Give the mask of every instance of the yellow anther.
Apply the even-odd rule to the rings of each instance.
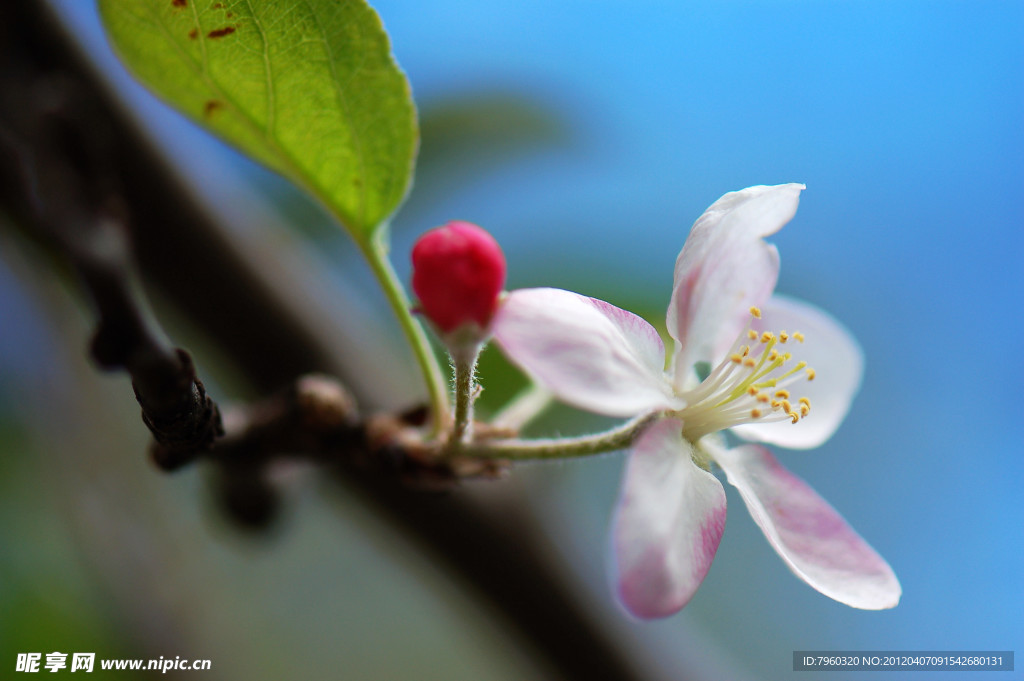
[[[774,334],[770,333],[772,332],[764,331],[760,337],[760,343],[767,343],[774,339]]]
[[[778,400],[774,400],[770,402],[773,409],[777,409],[781,407],[782,403]]]
[[[782,400],[782,406],[783,410],[787,415],[791,415],[793,412],[791,403],[787,400]]]
[[[759,409],[755,408],[751,410],[750,414],[752,418],[757,418],[761,417],[762,413]]]
[[[772,349],[770,353],[769,352],[768,360],[770,361],[774,361],[780,358],[780,356],[776,349]]]
[[[790,393],[786,390],[782,389],[775,392],[775,397],[786,399],[790,399]]]
[[[760,309],[755,306],[752,306],[749,310],[750,314],[754,317],[757,318],[761,318],[761,313]]]
[[[791,336],[796,340],[801,343],[803,343],[805,339],[803,334],[800,332],[794,332]]]
[[[814,369],[809,367],[806,370],[807,376],[807,380],[809,381],[813,381],[816,375],[816,373]]]
[[[768,404],[770,402],[770,398],[767,394],[762,392],[757,394],[756,397],[757,401]]]
[[[757,387],[751,386],[747,389],[747,393],[752,396],[756,396],[758,393]]]
[[[742,356],[738,354],[734,354],[730,356],[730,360],[734,363],[739,364],[742,362]]]
[[[743,360],[743,365],[750,368],[754,368],[756,365],[756,363],[752,358],[748,357],[744,357]]]
[[[796,424],[799,420],[799,415],[794,412],[788,414],[791,418],[791,423]]]
[[[804,405],[809,409],[811,405],[810,402],[809,398],[805,397],[800,397],[802,398],[799,398],[798,402]]]
[[[751,340],[755,340],[759,337],[758,336],[757,332],[752,329],[748,329],[747,335]]]
[[[788,341],[789,337],[789,336],[786,331],[785,332],[784,330],[780,332],[779,337],[780,342],[784,344]]]
[[[807,404],[801,404],[800,409],[800,413],[801,417],[805,417],[809,414],[810,408]]]
[[[743,345],[745,346],[741,346],[742,353],[741,353],[743,357],[745,357],[749,354],[750,350],[749,346]]]

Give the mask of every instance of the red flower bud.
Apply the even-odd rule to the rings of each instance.
[[[461,221],[452,221],[443,226],[430,230],[420,237],[412,251],[413,274],[412,287],[419,299],[421,311],[444,333],[449,333],[469,322],[475,323],[482,329],[486,328],[495,312],[500,294],[504,287],[506,268],[504,256],[500,247],[491,235],[477,225]]]

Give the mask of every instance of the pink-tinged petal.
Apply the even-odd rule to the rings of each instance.
[[[618,595],[629,612],[640,618],[665,617],[678,611],[690,600],[709,569],[723,533],[726,514],[726,497],[721,483],[711,474],[697,466],[691,458],[692,446],[682,439],[680,421],[670,418],[655,423],[636,442],[629,457],[613,530]]]
[[[802,333],[805,339],[802,343],[790,339],[785,347],[793,356],[793,361],[804,360],[814,371],[814,381],[802,379],[788,387],[794,404],[800,396],[810,399],[811,411],[795,425],[788,421],[740,426],[732,430],[746,439],[770,443],[789,448],[801,449],[817,447],[828,439],[841,424],[861,383],[864,363],[863,354],[855,339],[843,326],[826,312],[807,303],[775,294],[761,307],[762,317],[753,324],[756,330],[798,332]]]
[[[818,591],[838,601],[856,608],[875,610],[896,607],[901,595],[901,587],[891,568],[845,521],[836,511],[804,482],[781,466],[767,449],[758,445],[748,445],[729,450],[715,448],[712,453],[716,461],[725,471],[729,482],[738,489],[752,516],[773,547],[794,573]]]
[[[664,373],[664,347],[656,330],[640,317],[604,302],[559,289],[537,288],[512,291],[502,303],[491,325],[495,339],[508,358],[556,396],[577,407],[611,416],[633,416],[649,410],[678,406]]]
[[[694,364],[701,361],[715,362],[721,359],[745,324],[749,308],[760,304],[770,296],[777,280],[779,261],[777,250],[761,238],[774,233],[791,220],[796,211],[803,184],[787,184],[775,186],[758,186],[726,194],[712,205],[695,223],[676,261],[673,292],[667,315],[667,329],[676,342],[674,359],[676,388],[682,389]]]

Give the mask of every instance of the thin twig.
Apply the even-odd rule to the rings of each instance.
[[[194,458],[199,451],[209,448],[221,430],[219,410],[198,378],[190,354],[169,344],[154,320],[133,273],[125,228],[126,212],[117,198],[117,177],[106,161],[104,140],[113,134],[90,114],[93,106],[79,84],[59,73],[24,80],[20,73],[4,73],[5,93],[0,99],[0,178],[4,178],[1,201],[18,221],[69,263],[87,293],[96,312],[97,325],[89,350],[102,369],[128,371],[145,423],[155,438],[154,457],[165,468],[174,468]]]

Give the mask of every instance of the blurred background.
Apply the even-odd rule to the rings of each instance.
[[[782,254],[779,290],[827,308],[859,338],[868,362],[863,387],[845,424],[823,448],[778,454],[781,461],[822,493],[892,565],[904,586],[903,601],[893,611],[861,612],[831,601],[793,577],[765,541],[730,486],[727,530],[709,576],[682,614],[656,623],[633,622],[614,604],[607,583],[607,528],[619,482],[623,456],[517,468],[512,483],[534,507],[569,575],[628,647],[675,678],[791,679],[794,650],[1024,650],[1024,552],[1021,316],[1024,218],[1024,4],[1016,0],[696,1],[498,0],[487,2],[376,0],[398,61],[408,73],[420,111],[423,137],[415,187],[392,224],[394,262],[407,282],[409,248],[419,232],[453,218],[476,221],[497,236],[509,260],[509,288],[550,284],[605,299],[661,325],[671,289],[672,264],[694,219],[722,193],[755,184],[807,183],[796,219],[773,239]],[[468,595],[347,494],[291,470],[288,512],[268,539],[239,536],[210,510],[201,468],[165,477],[142,456],[147,438],[125,377],[100,375],[84,359],[90,316],[60,283],[5,238],[0,257],[0,665],[12,664],[17,652],[94,651],[101,657],[149,657],[156,639],[161,655],[212,659],[204,678],[539,679],[544,675]],[[204,134],[133,83],[108,49],[91,2],[52,0],[93,60],[184,174],[251,248],[273,253],[309,306],[347,320],[343,339],[358,362],[368,362],[382,403],[409,392],[410,359],[346,237],[289,186]],[[216,398],[231,398],[240,383],[183,320],[160,316],[174,339],[191,348]],[[496,407],[523,382],[490,352],[482,365],[485,410]],[[585,430],[601,425],[560,407],[535,425],[535,435]],[[967,678],[951,673],[874,673],[870,678]]]

